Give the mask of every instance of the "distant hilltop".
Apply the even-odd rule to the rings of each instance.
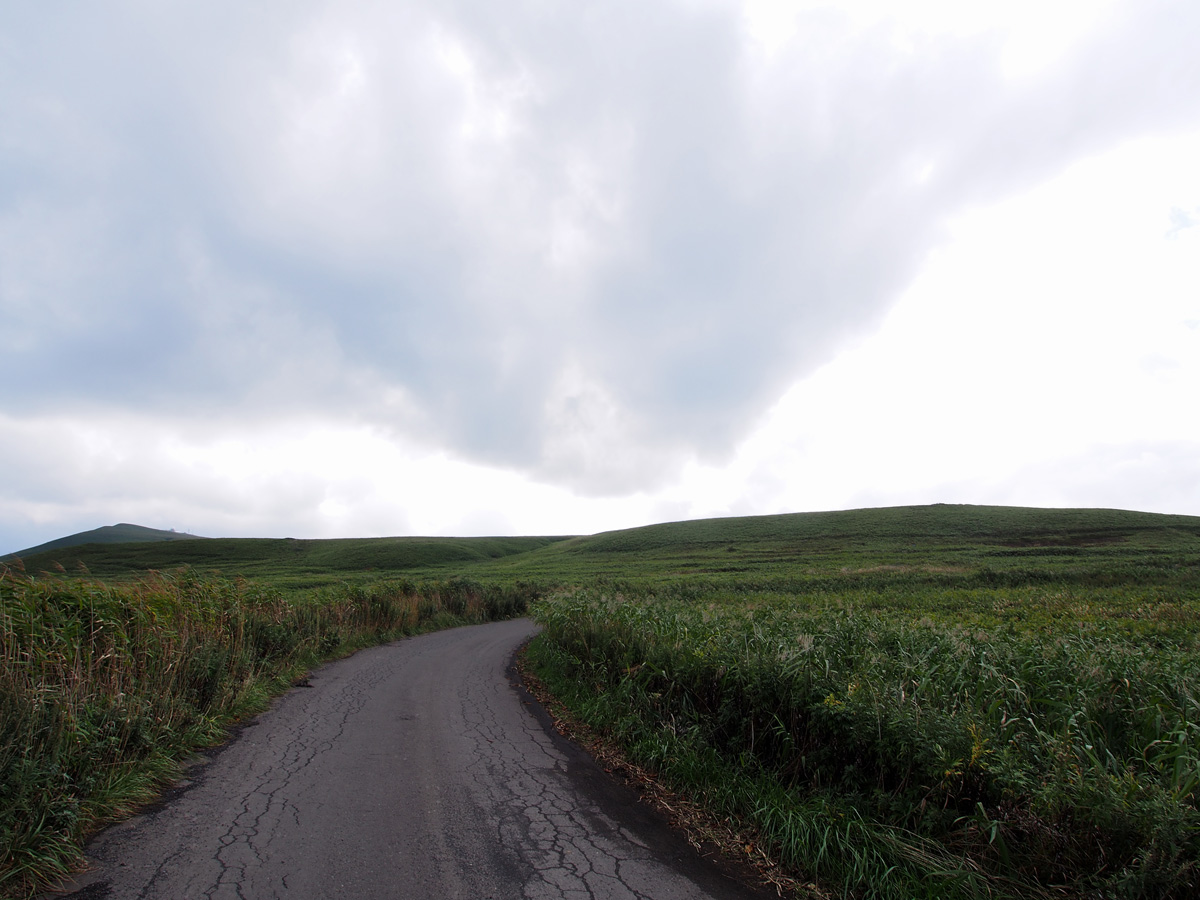
[[[120,523],[112,526],[106,526],[56,539],[36,546],[4,555],[1,559],[30,556],[41,552],[87,544],[107,544],[202,539],[200,536],[168,530],[156,529],[129,523]]]

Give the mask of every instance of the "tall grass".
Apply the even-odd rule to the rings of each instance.
[[[139,583],[115,586],[75,579],[33,579],[15,571],[0,571],[0,896],[21,897],[69,872],[79,862],[81,841],[93,828],[149,799],[189,751],[219,741],[231,721],[264,707],[266,700],[319,660],[420,630],[520,615],[537,590],[530,586],[486,586],[463,580],[418,583],[406,581],[327,589],[299,599],[250,582],[197,577],[189,571],[156,575]]]
[[[720,814],[751,823],[783,862],[850,897],[1096,896],[1142,898],[1195,897],[1200,889],[1200,603],[1129,596],[1098,606],[1095,594],[1068,595],[1050,588],[977,590],[955,598],[932,588],[899,596],[816,597],[697,595],[691,591],[615,595],[581,590],[535,607],[545,631],[532,652],[544,679],[586,718],[615,737],[637,759]]]
[[[547,635],[537,648],[544,681],[675,783],[691,789],[722,814],[753,823],[782,859],[850,896],[1067,896],[1182,897],[1197,889],[1198,667],[1200,645],[1200,518],[1111,511],[933,506],[674,523],[580,538],[379,539],[358,541],[220,540],[73,548],[30,558],[30,571],[86,565],[110,579],[183,564],[271,579],[272,587],[186,571],[121,586],[8,572],[0,581],[0,892],[18,893],[77,860],[79,838],[98,821],[146,796],[187,748],[205,744],[316,660],[412,630],[518,614],[537,589],[499,586],[519,578],[586,586],[539,607]],[[374,583],[387,571],[439,579],[449,570],[483,579]]]

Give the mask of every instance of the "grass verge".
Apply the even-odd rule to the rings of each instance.
[[[333,587],[299,598],[250,582],[201,577],[187,570],[130,584],[110,585],[75,579],[34,579],[13,571],[0,571],[0,897],[25,898],[67,875],[80,864],[82,843],[99,826],[126,815],[155,796],[190,752],[222,741],[232,723],[259,710],[314,665],[362,647],[429,630],[522,615],[538,589],[529,585],[485,585],[461,579]]]
[[[642,801],[653,807],[676,829],[684,833],[689,843],[705,857],[718,858],[736,878],[773,888],[780,897],[803,897],[812,900],[824,900],[829,896],[813,883],[803,883],[788,875],[760,842],[757,834],[728,819],[723,820],[694,800],[670,788],[655,773],[635,763],[620,745],[576,715],[577,702],[569,706],[560,698],[565,695],[578,702],[573,692],[577,685],[561,680],[561,669],[548,663],[542,654],[544,646],[536,644],[531,657],[528,644],[518,655],[518,669],[525,687],[544,708],[559,733],[582,748],[608,773],[635,790]],[[551,676],[555,681],[553,689],[540,678],[535,669]]]
[[[1195,897],[1200,883],[1200,661],[1194,597],[1153,603],[1150,590],[1108,592],[1101,607],[1092,594],[1046,587],[982,590],[952,599],[932,588],[901,597],[698,595],[690,589],[676,597],[661,586],[617,595],[581,590],[535,606],[544,631],[528,650],[537,674],[581,720],[618,743],[631,759],[720,818],[742,823],[790,871],[839,897]]]

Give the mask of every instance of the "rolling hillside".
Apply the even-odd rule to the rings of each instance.
[[[294,586],[309,586],[323,580],[340,580],[355,574],[379,577],[422,570],[464,569],[485,561],[525,553],[562,539],[557,537],[440,538],[396,537],[392,538],[304,540],[291,539],[212,538],[164,543],[92,543],[46,550],[21,556],[22,565],[28,573],[83,572],[102,578],[119,578],[188,566],[197,570],[219,572],[225,575],[285,579]]]
[[[141,543],[200,539],[197,535],[153,528],[127,523],[120,523],[70,535],[0,557],[0,561],[16,557],[23,558],[32,557],[50,551],[90,544]]]
[[[1042,568],[1048,565],[1153,565],[1157,561],[1188,559],[1200,564],[1200,517],[1092,509],[1041,509],[938,504],[933,505],[685,521],[647,526],[564,540],[522,557],[499,561],[491,568],[541,576],[673,577],[684,573],[751,577],[800,576],[908,568],[940,572]]]
[[[681,521],[577,537],[417,537],[313,540],[221,538],[130,543],[98,543],[40,548],[22,555],[23,566],[31,573],[85,570],[96,577],[130,577],[146,571],[187,567],[224,574],[282,579],[297,587],[353,577],[384,577],[390,574],[460,574],[475,577],[540,578],[569,581],[592,577],[671,577],[681,574],[804,577],[823,574],[911,568],[929,572],[1035,569],[1050,565],[1104,566],[1200,563],[1200,517],[1092,509],[1040,509],[939,504],[935,505]]]

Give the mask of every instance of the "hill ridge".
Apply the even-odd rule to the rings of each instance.
[[[281,578],[299,588],[349,578],[406,576],[536,578],[567,582],[596,577],[622,578],[638,572],[655,578],[702,572],[713,575],[757,577],[790,572],[808,575],[864,566],[955,570],[982,566],[1009,569],[1065,564],[1089,566],[1146,565],[1170,556],[1188,567],[1200,566],[1200,517],[1096,508],[1037,508],[956,504],[936,504],[685,520],[597,533],[589,536],[328,538],[299,540],[284,538],[210,538],[188,541],[169,531],[167,540],[61,546],[21,557],[28,572],[85,571],[99,577],[130,577],[185,567],[247,577]]]
[[[166,529],[157,529],[130,523],[122,522],[115,525],[104,526],[62,537],[37,545],[0,556],[0,560],[21,558],[57,549],[61,549],[88,544],[138,543],[193,539],[203,540],[202,536]]]

